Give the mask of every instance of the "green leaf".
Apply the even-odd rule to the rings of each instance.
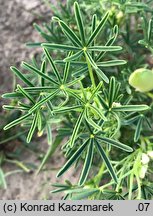
[[[93,33],[96,28],[97,17],[95,13],[92,18],[92,26],[91,33]],[[93,50],[91,55],[93,59],[95,59],[94,52]],[[95,42],[94,39],[91,45],[94,46],[95,44]]]
[[[107,12],[102,19],[97,27],[91,35],[87,43],[87,45],[88,47],[90,43],[91,44],[96,37],[102,29],[104,26],[108,18],[109,14],[109,12]]]
[[[81,15],[80,9],[78,3],[76,2],[75,1],[74,5],[75,19],[76,17],[77,24],[81,38],[82,44],[85,45],[85,37],[84,26],[83,21]]]
[[[134,150],[132,148],[120,142],[109,138],[97,136],[97,140],[98,139],[106,143],[121,149],[128,152],[132,152]]]
[[[73,147],[75,141],[80,127],[82,120],[83,119],[85,110],[83,110],[81,114],[79,116],[74,128],[70,141],[70,146]]]
[[[86,62],[80,61],[71,61],[71,65],[76,66],[85,66],[88,64]],[[54,63],[56,64],[65,65],[66,63],[62,60],[55,60]]]
[[[96,130],[100,131],[103,129],[96,123],[95,123],[89,115],[88,109],[86,109],[85,112],[85,118],[86,120],[89,124],[90,125],[96,129]]]
[[[115,92],[116,88],[115,78],[113,77],[112,76],[109,84],[108,99],[108,103],[110,108],[111,108],[114,101]]]
[[[51,99],[57,94],[59,93],[59,92],[58,88],[57,90],[47,96],[35,104],[29,111],[29,113],[32,113],[33,112],[38,108]]]
[[[57,89],[57,88],[49,86],[45,86],[39,87],[35,86],[37,87],[29,87],[23,88],[24,90],[31,93],[32,92],[38,92],[39,93],[40,92],[49,91]]]
[[[3,105],[3,109],[10,110],[26,110],[26,111],[30,109],[27,107],[26,107],[18,106],[20,107],[8,105]]]
[[[72,86],[77,83],[80,83],[78,82],[82,80],[86,77],[84,75],[80,76],[79,78],[77,78],[70,82],[65,85],[68,87]]]
[[[98,109],[98,108],[91,105],[89,106],[91,110],[93,110],[94,113],[95,111],[98,116],[99,114],[99,117],[105,121],[107,121],[107,119],[103,113],[104,112],[100,109]]]
[[[92,101],[102,86],[103,84],[104,83],[100,82],[99,83],[92,93],[90,97],[88,102],[91,103],[89,102],[93,102]]]
[[[99,189],[94,189],[96,188],[90,189],[92,188],[88,189],[82,189],[82,192],[78,193],[77,195],[73,195],[71,198],[71,200],[81,200],[86,198],[90,198],[89,197],[94,195],[95,193],[99,192]]]
[[[111,46],[115,41],[117,37],[118,33],[118,27],[119,26],[115,25],[112,31],[111,36],[105,45],[106,46]],[[106,52],[103,52],[99,53],[100,54],[96,57],[96,61],[98,61],[104,56]]]
[[[134,117],[127,120],[124,120],[124,124],[127,125],[129,125],[133,123],[139,119],[139,116],[134,116]]]
[[[93,138],[92,140],[91,138],[90,143],[88,147],[87,153],[85,161],[81,175],[79,181],[79,185],[83,185],[85,182],[88,176],[91,166],[93,158],[94,147]]]
[[[98,51],[102,52],[100,51],[106,52],[110,51],[108,52],[118,51],[122,50],[122,47],[120,46],[94,46],[92,47],[88,47],[88,50],[93,51]]]
[[[66,62],[64,69],[63,82],[63,84],[66,83],[69,76],[70,68],[70,62]],[[72,52],[69,52],[68,56],[69,58],[72,54]]]
[[[51,66],[56,77],[61,84],[61,78],[59,73],[54,63],[52,58],[49,53],[47,49],[44,48],[44,52]]]
[[[25,62],[22,62],[22,66],[26,69],[27,69],[39,75],[43,78],[46,79],[52,83],[57,84],[55,85],[59,85],[57,82],[48,76],[46,75],[42,72],[36,68],[32,66]]]
[[[69,93],[71,95],[75,98],[79,100],[81,103],[85,104],[85,103],[78,94],[74,93],[71,89],[67,89],[67,90]]]
[[[35,103],[35,102],[33,98],[32,99],[31,95],[28,94],[30,93],[27,93],[18,83],[17,88],[19,91],[20,92],[28,99],[30,100],[28,101],[31,101],[34,105]]]
[[[30,42],[26,43],[26,46],[31,47],[40,47],[43,42]]]
[[[38,131],[41,132],[42,130],[42,116],[40,111],[37,112],[38,114],[37,113],[38,117],[37,124],[38,128]]]
[[[98,62],[97,65],[100,66],[105,67],[109,67],[114,66],[123,65],[127,63],[127,61],[123,60],[113,60],[109,61],[103,62]]]
[[[98,94],[98,98],[103,108],[107,110],[109,109],[108,105],[104,99],[100,96]]]
[[[97,67],[95,70],[98,76],[107,83],[109,83],[109,79],[108,78],[102,71],[102,70]]]
[[[136,112],[143,111],[150,109],[150,107],[146,105],[120,105],[122,106],[114,107],[111,109],[114,111],[121,111],[125,112],[125,111],[129,112],[134,111]]]
[[[70,158],[66,163],[60,170],[57,174],[57,178],[58,177],[62,175],[73,165],[76,160],[77,162],[77,160],[81,155],[86,147],[89,141],[89,139],[85,141],[77,150]]]
[[[37,125],[38,119],[38,113],[39,112],[35,113],[33,118],[31,126],[27,137],[27,143],[30,143],[31,140]]]
[[[134,137],[134,142],[137,142],[139,139],[142,127],[142,125],[144,117],[142,116],[141,116],[138,121],[135,132]]]
[[[33,87],[34,85],[21,73],[23,72],[20,72],[17,68],[12,66],[11,68],[10,66],[11,71],[17,75],[15,76],[18,76],[23,82],[29,86]]]
[[[110,161],[101,145],[96,141],[95,142],[95,143],[101,157],[105,163],[106,166],[112,178],[113,178],[116,183],[118,182],[117,176],[113,167],[112,166]]]
[[[78,47],[82,47],[81,41],[80,40],[77,36],[68,26],[68,25],[61,20],[59,20],[59,23],[63,30],[63,31],[65,34],[71,41],[74,45]]]
[[[80,48],[68,45],[58,44],[44,43],[42,43],[42,46],[48,49],[57,49],[69,51],[79,51],[82,49]]]
[[[2,95],[2,98],[12,98],[10,99],[15,98],[23,98],[23,94],[22,94],[18,92],[12,92],[10,93],[6,93]]]
[[[46,61],[43,61],[41,65],[41,72],[45,74],[46,68]],[[45,80],[42,76],[41,79],[41,84],[43,88],[45,84]]]
[[[148,30],[148,41],[150,42],[152,36],[153,24],[153,19],[152,17],[149,21]]]
[[[4,130],[7,130],[12,127],[20,123],[31,115],[31,113],[28,113],[15,120],[8,124],[4,127]]]
[[[80,69],[79,69],[71,74],[73,75],[71,76],[75,77],[79,77],[83,75],[86,76],[88,73],[88,67],[84,67]]]
[[[68,62],[66,61],[71,61],[79,58],[83,53],[82,49],[81,51],[79,51],[76,53],[70,56],[66,57],[63,61]]]
[[[68,107],[64,107],[56,110],[55,108],[53,112],[56,113],[63,113],[67,112],[76,111],[80,110],[82,107],[81,105],[75,105],[77,106]]]
[[[96,64],[89,53],[85,51],[84,53],[87,59],[93,68],[96,69],[98,68]]]

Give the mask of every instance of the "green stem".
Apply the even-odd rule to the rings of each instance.
[[[89,73],[91,81],[92,84],[95,89],[96,87],[95,81],[94,77],[91,65],[88,59],[87,58],[86,56],[86,60],[88,67]]]
[[[29,170],[22,162],[15,160],[4,159],[6,160],[4,161],[15,164],[21,168],[26,172],[30,172],[30,168]]]
[[[138,192],[137,199],[140,200],[141,198],[141,183],[140,179],[138,175],[138,174],[137,172],[136,177],[138,188]]]
[[[103,162],[102,165],[98,173],[94,178],[93,180],[95,184],[95,185],[99,186],[100,183],[104,172],[105,166],[105,165]]]

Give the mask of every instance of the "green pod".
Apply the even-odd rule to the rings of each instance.
[[[135,91],[146,92],[151,91],[153,88],[153,71],[148,69],[142,68],[136,70],[130,75],[129,80],[129,84],[137,90]]]

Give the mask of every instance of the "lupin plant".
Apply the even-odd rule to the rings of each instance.
[[[75,26],[70,26],[59,17],[52,16],[53,25],[61,29],[63,43],[53,42],[46,37],[43,37],[48,41],[34,44],[30,43],[28,45],[41,45],[43,51],[41,60],[38,64],[35,62],[30,63],[22,62],[21,67],[28,72],[24,73],[15,67],[11,67],[11,71],[23,81],[23,86],[18,84],[14,92],[4,94],[3,98],[16,98],[17,104],[13,106],[11,105],[3,105],[4,109],[11,110],[21,110],[21,116],[4,127],[5,131],[18,124],[29,129],[27,136],[27,142],[29,143],[36,132],[40,136],[47,133],[49,148],[38,170],[38,172],[42,169],[48,159],[59,145],[67,160],[58,172],[57,177],[65,174],[67,170],[75,164],[77,170],[81,170],[78,182],[74,183],[66,180],[64,184],[52,184],[58,189],[52,190],[53,193],[62,192],[66,193],[63,199],[151,199],[153,192],[151,184],[146,176],[151,170],[148,165],[152,158],[152,146],[150,134],[151,128],[151,124],[148,118],[152,109],[148,101],[142,99],[144,96],[138,96],[131,91],[125,94],[127,90],[127,81],[125,81],[126,73],[122,73],[127,69],[127,60],[121,58],[124,49],[120,44],[114,45],[116,43],[119,31],[117,23],[113,26],[110,17],[110,11],[106,12],[100,21],[94,13],[90,25],[86,27],[79,5],[76,1],[74,5]],[[133,80],[128,83],[134,87],[138,79],[135,75],[131,75]],[[142,136],[142,129],[147,128],[147,136]],[[35,25],[35,26],[42,36],[45,36],[41,29]],[[117,74],[115,68],[119,69],[121,75]],[[54,135],[53,126],[58,132]],[[144,84],[138,81],[138,86]],[[105,37],[101,36],[104,31]]]

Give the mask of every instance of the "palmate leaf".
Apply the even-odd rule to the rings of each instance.
[[[105,143],[109,144],[116,147],[121,149],[127,152],[131,152],[134,150],[132,148],[118,141],[108,138],[104,137],[96,136],[97,138],[98,139],[104,142]]]
[[[24,97],[23,94],[22,94],[18,92],[13,92],[9,93],[4,93],[2,96],[2,98],[10,98],[11,99],[16,98],[20,99],[18,98],[23,98]]]
[[[114,111],[118,111],[129,112],[136,111],[134,112],[144,111],[150,109],[150,107],[146,105],[120,105],[122,106],[114,107],[111,109]]]
[[[56,21],[58,21],[58,22],[62,29],[64,34],[67,36],[76,47],[81,47],[82,45],[80,40],[76,34],[71,30],[67,24],[58,18],[56,17],[51,18]]]
[[[41,71],[25,62],[22,62],[22,66],[26,69],[31,71],[39,75],[43,78],[49,81],[54,84],[59,85],[59,83],[54,80],[47,75],[42,72]]]
[[[73,147],[75,141],[80,127],[82,121],[84,116],[85,111],[84,109],[78,118],[77,122],[76,123],[71,137],[70,142],[70,146]]]
[[[84,51],[84,53],[86,57],[87,60],[95,70],[98,68],[96,64],[89,53],[86,51]]]
[[[123,65],[127,63],[125,60],[112,60],[104,62],[99,62],[98,61],[97,66],[106,67],[114,66]]]
[[[19,80],[21,80],[27,85],[33,87],[34,85],[21,73],[23,72],[20,72],[17,68],[12,66],[11,68],[10,66],[11,71],[17,76],[21,79]]]
[[[24,97],[25,96],[28,100],[29,99],[30,102],[31,100],[32,104],[35,104],[35,101],[34,100],[28,92],[25,91],[27,90],[24,90],[18,83],[17,88],[17,89],[20,93],[21,91],[21,95],[22,93]]]
[[[44,52],[53,70],[53,72],[58,80],[59,82],[60,84],[61,82],[61,78],[59,73],[54,63],[52,58],[47,49],[44,48]]]
[[[81,61],[77,61],[79,60],[75,61],[71,60],[70,64],[71,62],[71,65],[76,66],[86,66],[87,64],[88,63]],[[66,63],[62,60],[55,60],[55,62],[54,60],[55,64],[65,65]]]
[[[15,120],[8,124],[4,127],[4,130],[7,130],[16,125],[19,124],[24,120],[28,118],[31,114],[32,113],[28,113]]]
[[[77,24],[81,38],[82,43],[84,46],[86,42],[85,41],[85,37],[84,26],[83,21],[81,15],[80,9],[78,4],[79,3],[75,2],[74,5],[75,19],[76,17]]]
[[[118,33],[118,27],[119,26],[115,25],[111,33],[111,36],[105,45],[106,46],[111,46],[115,41],[117,37]],[[107,52],[103,52],[99,53],[99,54],[96,58],[96,62],[100,60],[105,54]]]
[[[85,182],[88,176],[91,166],[93,158],[94,146],[94,144],[93,139],[90,139],[90,143],[88,147],[87,153],[85,161],[81,175],[79,181],[79,185],[83,185]]]
[[[69,87],[79,83],[79,82],[85,78],[85,76],[83,74],[81,77],[77,78],[72,81],[67,83],[66,86],[67,87]]]
[[[66,163],[60,170],[57,174],[57,178],[58,177],[62,175],[73,165],[76,160],[77,162],[77,160],[81,155],[86,147],[89,141],[89,139],[87,139],[78,149],[70,158]]]
[[[99,95],[98,94],[98,98],[102,106],[105,110],[108,110],[109,108],[107,102]]]
[[[109,84],[108,97],[108,103],[110,108],[111,108],[113,103],[116,90],[116,85],[114,76],[113,78],[112,76]]]
[[[29,109],[30,108],[26,107],[18,106],[20,107],[8,105],[3,105],[3,109],[10,110],[24,110],[28,111]]]
[[[109,81],[108,77],[104,74],[102,70],[97,67],[95,70],[98,76],[107,83],[109,83]]]
[[[127,120],[125,119],[123,123],[126,125],[129,125],[133,123],[139,119],[139,116],[135,116]]]
[[[25,91],[29,93],[29,91],[31,95],[32,92],[40,93],[46,91],[44,92],[48,91],[50,92],[50,91],[58,89],[57,88],[49,86],[43,86],[39,87],[35,86],[37,87],[27,87],[23,88]]]
[[[91,35],[87,43],[87,46],[89,46],[93,41],[102,29],[104,26],[109,16],[109,12],[107,12],[102,19],[99,24]]]
[[[90,109],[95,113],[102,119],[105,121],[107,121],[107,119],[101,110],[102,109],[98,109],[97,107],[90,105]]]
[[[99,192],[99,189],[94,188],[91,188],[87,189],[82,189],[82,191],[76,195],[72,195],[71,200],[79,200],[86,199],[94,195]]]
[[[46,61],[43,61],[41,65],[41,72],[45,74],[46,68]],[[45,84],[45,80],[42,76],[41,78],[41,85],[43,88]]]
[[[153,16],[149,21],[147,34],[148,38],[149,43],[152,37],[153,21]]]
[[[95,123],[89,115],[89,112],[87,108],[85,110],[85,118],[86,120],[89,124],[90,125],[96,129],[96,130],[101,131],[102,129],[99,125]]]
[[[68,45],[58,44],[46,43],[42,43],[42,47],[44,47],[48,49],[56,49],[70,51],[80,51],[81,49],[81,48]]]
[[[73,75],[71,76],[75,77],[79,77],[83,75],[86,76],[88,73],[88,67],[86,67],[88,66],[84,67],[80,69],[79,69],[71,74]]]
[[[37,109],[41,107],[39,106],[41,106],[45,103],[52,99],[53,97],[59,93],[59,89],[55,90],[55,91],[51,93],[47,96],[35,104],[29,111],[29,113],[31,113],[35,111]]]
[[[38,116],[39,118],[38,114],[39,115],[37,111],[34,115],[30,129],[27,137],[27,143],[30,143],[31,140],[37,126],[38,120]]]
[[[92,24],[91,33],[93,33],[96,28],[97,17],[95,13],[92,18]],[[91,55],[93,59],[95,58],[94,51],[92,51]],[[94,41],[90,44],[93,46],[95,45],[95,40],[92,40]]]
[[[95,140],[95,144],[101,157],[104,161],[107,168],[110,174],[116,183],[118,182],[117,176],[113,167],[112,166],[110,161],[101,145],[96,141],[98,140]]]
[[[93,99],[96,95],[102,86],[102,84],[104,83],[100,82],[99,83],[92,93],[90,97],[88,102],[90,102],[88,103],[92,102]]]
[[[68,62],[68,61],[72,61],[76,59],[77,59],[82,55],[83,51],[81,51],[83,50],[79,51],[76,53],[70,56],[66,57],[63,61]]]
[[[122,47],[120,46],[94,46],[92,47],[88,47],[88,50],[93,51],[97,51],[101,52],[101,51],[105,52],[109,52],[118,51],[122,50]]]
[[[54,111],[52,112],[57,113],[63,113],[73,111],[79,111],[82,107],[82,105],[77,105],[75,106],[69,107],[65,107],[58,109],[54,109]]]
[[[69,76],[70,68],[70,62],[66,62],[64,69],[63,82],[63,84],[66,83]],[[68,56],[69,58],[72,54],[72,52],[69,52]]]
[[[137,124],[134,136],[134,142],[137,142],[139,139],[142,127],[143,119],[144,121],[144,116],[140,116],[140,117]]]

